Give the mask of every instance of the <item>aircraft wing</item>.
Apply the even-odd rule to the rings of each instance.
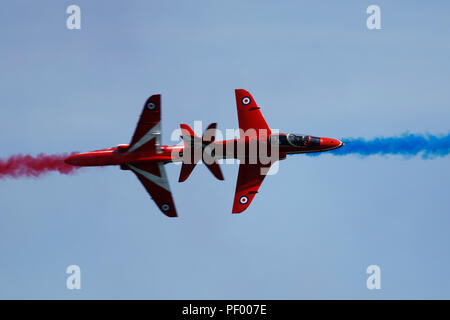
[[[161,96],[159,95],[153,95],[149,98],[147,100],[144,106],[136,128],[128,149],[127,152],[140,151],[146,151],[152,153],[158,152],[161,142],[160,140],[161,132],[160,122],[161,118]]]
[[[238,116],[239,128],[245,131],[249,129],[255,130],[257,135],[261,129],[265,129],[267,133],[267,136],[269,136],[271,132],[269,127],[266,122],[260,110],[252,96],[249,92],[243,89],[236,89],[235,93],[237,109]]]
[[[140,163],[138,164],[126,164],[126,166],[134,172],[138,178],[159,208],[166,216],[173,217],[177,217],[177,213],[170,189],[163,163]]]
[[[238,180],[237,178],[236,188],[232,213],[240,213],[244,211],[249,206],[257,192],[265,177],[266,176],[261,174],[261,169],[263,168],[270,169],[270,164],[265,165],[257,164],[243,164],[241,163],[239,167]]]

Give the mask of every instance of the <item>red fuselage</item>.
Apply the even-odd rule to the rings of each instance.
[[[113,148],[82,153],[70,156],[65,161],[66,163],[77,166],[98,166],[121,165],[129,163],[154,162],[161,162],[166,163],[183,161],[180,157],[185,149],[185,145],[171,145],[161,146],[160,152],[151,154],[144,152],[126,152],[129,146],[126,143]],[[276,136],[279,138],[277,143],[278,145],[279,158],[282,159],[288,154],[292,154],[320,152],[336,149],[344,145],[340,140],[330,138],[280,134],[281,135],[272,135],[271,140]],[[247,139],[232,139],[215,142],[216,148],[223,148],[224,152],[222,158],[232,158],[237,159],[248,158],[248,152],[243,155],[239,154],[238,150],[249,150],[249,144],[252,142]]]

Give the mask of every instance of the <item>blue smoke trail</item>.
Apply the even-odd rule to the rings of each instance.
[[[448,156],[450,153],[450,134],[439,136],[428,134],[413,134],[406,132],[399,136],[393,137],[377,137],[369,140],[362,138],[353,138],[341,139],[346,144],[342,147],[331,151],[332,155],[340,156],[352,154],[363,156],[363,157],[373,155],[401,155],[405,157],[410,157],[420,155],[425,159]]]

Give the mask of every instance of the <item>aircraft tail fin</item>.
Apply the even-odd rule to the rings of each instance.
[[[185,148],[184,149],[183,161],[182,166],[180,171],[179,182],[184,182],[190,175],[194,169],[200,159],[198,152],[194,152],[203,144],[201,140],[187,124],[180,124],[181,132],[181,137],[183,140]],[[190,163],[187,163],[186,159],[188,159]]]
[[[208,127],[200,139],[189,126],[185,124],[181,124],[180,126],[182,133],[182,138],[185,145],[183,162],[179,178],[179,182],[185,181],[190,175],[199,161],[202,160],[204,151],[215,139],[215,133],[217,125],[216,123],[211,123]],[[220,180],[224,180],[224,178],[219,165],[215,159],[213,159],[214,155],[210,154],[212,162],[210,161],[203,162],[215,177]]]
[[[211,123],[207,128],[204,133],[202,137],[203,151],[207,151],[208,159],[203,159],[203,162],[214,176],[219,180],[224,180],[224,178],[220,166],[215,158],[214,145],[215,137],[216,135],[217,123]],[[213,145],[213,148],[209,147]],[[203,154],[205,158],[206,154]]]
[[[192,164],[189,164],[183,163],[182,166],[180,173],[179,180],[177,181],[182,182],[186,181],[192,172],[196,165],[196,163]]]

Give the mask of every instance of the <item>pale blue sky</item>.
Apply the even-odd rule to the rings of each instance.
[[[170,134],[180,123],[217,122],[221,129],[238,127],[233,90],[241,87],[251,92],[271,127],[286,131],[338,138],[395,135],[408,131],[416,133],[449,133],[450,42],[449,2],[443,1],[192,1],[54,1],[5,1],[0,12],[0,135],[1,157],[22,153],[86,151],[129,142],[145,99],[154,93],[162,93],[162,143],[171,143]],[[231,214],[238,165],[222,165],[225,181],[216,180],[200,165],[186,183],[178,183],[179,166],[166,165],[180,219],[169,219],[161,214],[133,174],[114,167],[84,169],[74,176],[51,174],[41,179],[0,180],[0,298],[176,298],[298,299],[303,298],[450,298],[450,246],[449,157],[427,160],[420,158],[335,156],[325,155],[318,157],[292,156],[280,164],[279,174],[267,178],[249,209],[239,216]],[[65,288],[67,265],[78,264],[82,271],[82,290],[73,292]],[[382,290],[370,292],[366,287],[366,268],[373,263],[382,267]],[[72,3],[82,7],[82,30],[66,30],[66,7]],[[381,6],[382,30],[369,31],[366,27],[366,7],[373,3]]]

